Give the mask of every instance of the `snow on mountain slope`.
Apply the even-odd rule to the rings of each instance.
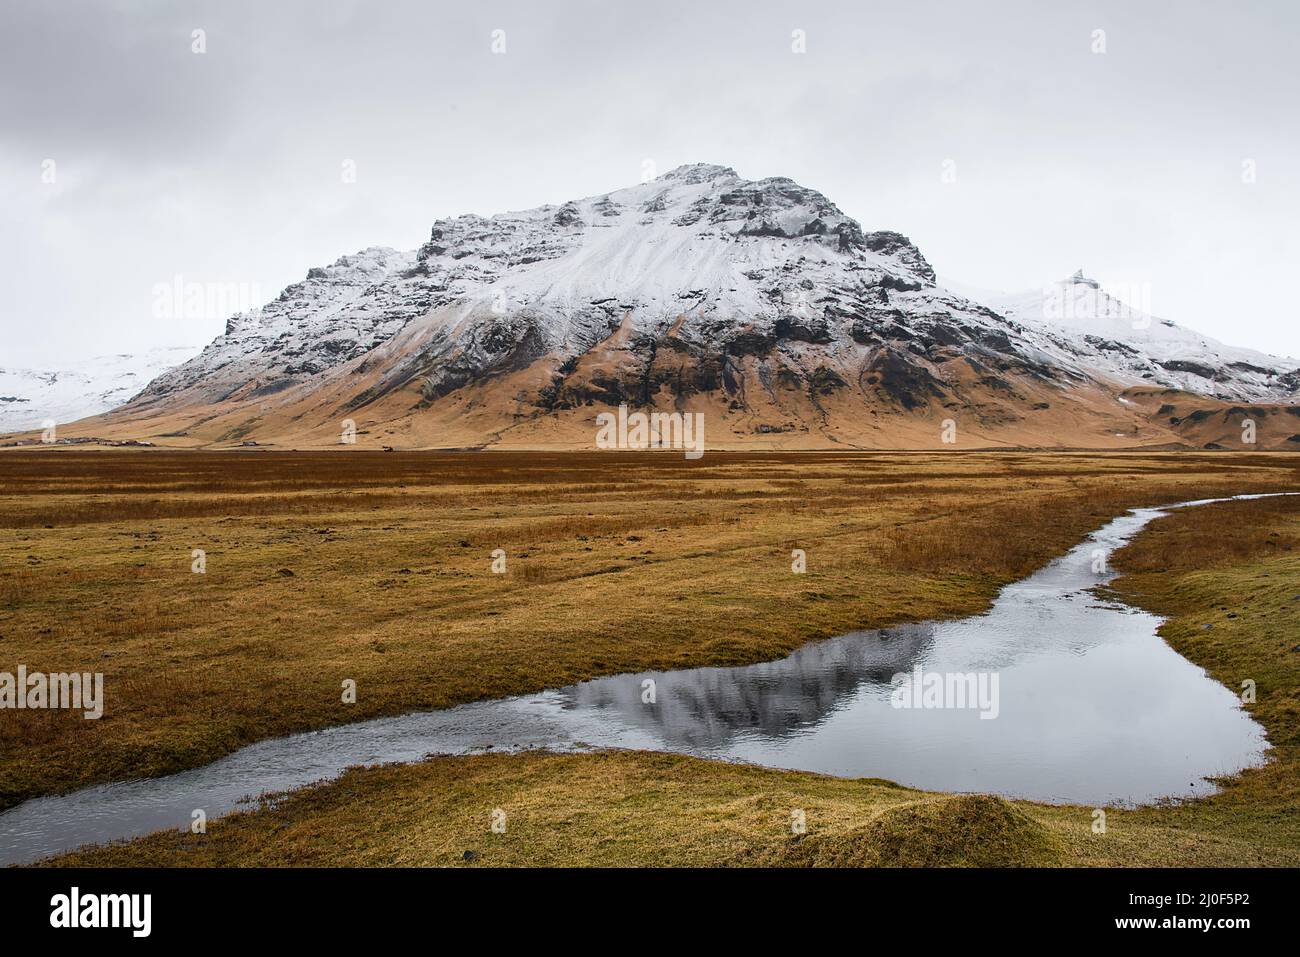
[[[884,388],[913,388],[904,372],[929,350],[962,346],[971,355],[1013,356],[1046,376],[1049,358],[1017,326],[935,287],[933,270],[906,237],[887,231],[867,233],[823,196],[784,178],[746,181],[728,168],[697,163],[643,184],[563,204],[487,217],[468,215],[435,223],[429,242],[411,255],[371,249],[313,273],[263,310],[233,319],[228,332],[199,358],[150,385],[143,406],[183,393],[186,401],[252,400],[279,393],[362,355],[402,331],[404,347],[397,356],[378,349],[372,358],[383,365],[378,382],[356,398],[354,409],[414,382],[428,402],[484,375],[520,367],[548,355],[563,363],[582,356],[619,332],[642,362],[665,335],[697,359],[725,360],[779,351],[798,361],[804,353],[846,354],[866,346],[893,343],[874,361],[893,367]],[[578,383],[570,402],[591,400],[590,383]],[[610,399],[626,397],[628,389],[605,389]],[[552,382],[548,395],[563,393],[566,382]],[[714,367],[703,374],[711,382],[721,370]]]
[[[270,381],[266,388],[272,392],[323,371],[364,352],[385,339],[431,303],[422,284],[404,282],[398,273],[412,263],[412,254],[374,246],[343,258],[328,266],[312,268],[304,280],[288,287],[273,301],[251,313],[238,314],[228,319],[225,334],[212,342],[191,361],[158,377],[149,386],[150,395],[161,396],[192,387],[211,400],[225,399],[259,378]]]
[[[40,370],[0,368],[0,433],[42,428],[43,422],[67,423],[111,409],[131,399],[160,374],[194,357],[200,350],[196,345],[153,349],[139,354],[123,354],[99,357],[72,363],[60,370]]]
[[[1160,319],[1115,296],[1080,271],[1068,279],[1018,294],[967,293],[1005,316],[1053,335],[1068,337],[1067,348],[1090,370],[1125,383],[1166,386],[1226,400],[1292,402],[1300,398],[1300,360],[1272,356],[1253,350],[1229,346],[1166,319]]]
[[[235,317],[199,357],[159,377],[125,408],[94,424],[100,435],[165,436],[200,445],[242,442],[337,444],[341,423],[354,423],[366,441],[414,446],[591,444],[595,412],[618,405],[709,412],[714,443],[736,447],[912,447],[939,443],[939,423],[958,419],[966,442],[1091,446],[1186,441],[1171,424],[1149,425],[1160,399],[1142,414],[1121,392],[1140,383],[1238,399],[1277,399],[1295,395],[1295,364],[1201,341],[1199,346],[1166,325],[1138,340],[1119,327],[1103,298],[1099,320],[1072,324],[1044,320],[1041,295],[981,303],[940,287],[920,250],[899,232],[864,230],[823,195],[780,176],[751,182],[722,166],[694,163],[632,187],[526,211],[439,220],[417,251],[371,248],[316,269],[264,307]]]

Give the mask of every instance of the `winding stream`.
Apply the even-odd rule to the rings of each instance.
[[[983,792],[1054,802],[1132,804],[1211,793],[1208,777],[1234,773],[1265,761],[1265,733],[1241,707],[1235,695],[1171,649],[1155,632],[1163,619],[1091,592],[1115,573],[1094,571],[1098,550],[1108,556],[1151,521],[1173,509],[1228,500],[1210,499],[1130,511],[1036,573],[1003,589],[985,615],[853,633],[802,647],[784,660],[744,667],[695,669],[612,676],[542,693],[364,722],[260,742],[200,768],[165,777],[111,784],[29,801],[0,815],[0,864],[28,862],[91,842],[123,839],[166,828],[188,828],[195,808],[213,818],[260,794],[296,788],[336,776],[349,766],[419,760],[430,754],[462,754],[482,750],[625,748],[667,751],[852,777],[880,777],[924,789]],[[971,676],[963,706],[950,694],[929,708],[923,691],[929,676]],[[893,676],[912,675],[916,694]]]

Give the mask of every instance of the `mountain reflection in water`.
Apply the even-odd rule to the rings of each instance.
[[[614,711],[628,724],[657,733],[667,750],[712,750],[724,748],[740,733],[779,738],[813,728],[866,687],[888,696],[893,675],[910,670],[932,640],[933,626],[927,623],[869,632],[859,632],[834,640],[804,646],[783,660],[749,666],[649,673],[596,680],[561,690],[562,706],[568,710],[592,709]],[[655,681],[655,704],[643,704],[643,680]]]
[[[127,838],[167,827],[187,828],[193,809],[203,808],[210,819],[234,809],[250,795],[287,790],[337,776],[349,766],[418,760],[430,754],[464,754],[487,748],[575,750],[592,746],[661,750],[853,777],[881,777],[916,787],[1088,804],[1131,803],[1209,793],[1208,777],[1229,774],[1264,761],[1265,736],[1232,693],[1168,647],[1155,633],[1162,619],[1093,593],[1114,574],[1093,571],[1098,554],[1106,557],[1156,517],[1194,503],[1128,512],[1034,575],[1005,587],[984,615],[849,634],[801,648],[780,661],[735,668],[704,668],[614,676],[537,694],[356,723],[257,743],[203,767],[160,778],[122,782],[27,802],[0,815],[0,864],[20,863],[92,842]],[[919,668],[931,674],[997,676],[999,696],[993,721],[973,707],[897,708],[891,703],[892,677]],[[646,680],[654,681],[654,703],[642,700]]]

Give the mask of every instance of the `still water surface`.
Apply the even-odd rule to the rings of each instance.
[[[0,863],[26,862],[81,845],[189,825],[194,808],[213,818],[264,792],[287,790],[336,776],[351,765],[417,761],[430,754],[461,754],[482,750],[625,748],[660,750],[852,777],[881,777],[915,787],[1087,804],[1139,803],[1211,793],[1207,778],[1262,764],[1267,747],[1262,728],[1243,710],[1234,694],[1169,648],[1155,632],[1162,619],[1092,592],[1115,574],[1095,571],[1098,550],[1106,556],[1166,511],[1221,499],[1132,511],[1114,520],[1058,560],[1002,591],[987,613],[964,619],[857,632],[803,647],[783,660],[745,667],[707,668],[613,676],[543,693],[365,722],[260,742],[201,768],[161,778],[111,784],[57,797],[35,799],[0,815]],[[997,680],[997,698],[967,707],[895,708],[896,674],[969,674]],[[654,703],[645,703],[647,680],[654,682]]]

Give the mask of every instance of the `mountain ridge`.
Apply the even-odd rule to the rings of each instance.
[[[362,443],[407,447],[591,447],[596,413],[619,406],[706,413],[711,447],[940,448],[944,422],[956,425],[957,444],[1103,447],[1224,445],[1244,414],[1219,414],[1246,402],[1260,406],[1261,447],[1297,447],[1295,419],[1278,406],[1293,402],[1300,388],[1295,363],[1243,349],[1179,359],[1174,338],[1143,342],[1105,325],[1107,305],[1079,328],[1047,322],[1024,296],[989,305],[944,289],[918,247],[899,231],[865,229],[822,194],[785,177],[744,180],[730,167],[691,163],[644,183],[567,202],[486,217],[471,214],[435,221],[428,241],[412,252],[373,246],[314,269],[262,308],[230,318],[225,332],[192,360],[159,376],[126,406],[77,426],[110,437],[154,437],[207,446],[253,442],[307,447],[339,444],[349,422]],[[1214,411],[1187,425],[1197,401]]]

